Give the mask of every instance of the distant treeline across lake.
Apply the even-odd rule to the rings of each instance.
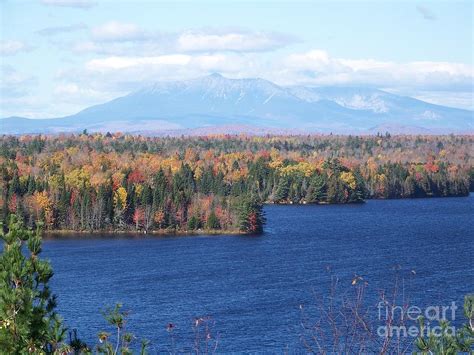
[[[132,231],[166,233],[261,233],[265,221],[261,204],[341,204],[362,202],[366,199],[465,196],[474,189],[474,136],[392,136],[388,134],[373,136],[232,136],[161,138],[116,134],[84,134],[78,135],[30,136],[0,136],[0,220],[6,220],[13,212],[33,227],[39,220],[47,230],[82,231]]]

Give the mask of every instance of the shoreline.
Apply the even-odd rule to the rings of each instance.
[[[44,230],[43,234],[46,238],[65,237],[75,235],[92,235],[115,236],[125,235],[144,236],[188,236],[211,235],[253,235],[251,234],[235,230],[206,230],[186,231],[164,230],[143,231],[131,230],[63,230]]]
[[[410,200],[425,199],[448,198],[457,198],[468,197],[472,194],[474,194],[474,191],[470,191],[466,194],[462,194],[444,195],[434,194],[422,196],[412,196],[404,197],[400,196],[392,197],[369,197],[362,200],[344,203],[333,203],[325,201],[317,202],[298,202],[294,203],[290,201],[284,202],[278,202],[266,201],[262,204],[267,205],[283,205],[281,206],[294,205],[296,206],[301,205],[320,205],[324,206],[335,205],[354,205],[363,204],[368,201],[385,200]]]
[[[57,237],[69,237],[73,235],[90,235],[119,236],[123,235],[144,236],[194,236],[207,235],[212,236],[223,235],[221,236],[239,235],[243,236],[248,235],[256,235],[233,229],[213,230],[206,230],[204,229],[191,231],[181,230],[154,230],[150,231],[124,230],[67,230],[61,229],[59,230],[43,230],[43,235],[48,239],[53,239]],[[402,198],[371,198],[356,202],[341,204],[333,204],[325,202],[321,203],[279,203],[265,202],[264,205],[271,206],[306,206],[310,205],[317,206],[344,205],[362,205],[371,200],[375,201],[392,200],[426,199],[443,198],[453,198],[468,197],[474,192],[465,195],[441,196],[408,197]]]

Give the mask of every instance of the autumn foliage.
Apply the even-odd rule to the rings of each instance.
[[[262,203],[298,204],[303,203],[356,203],[368,198],[395,198],[445,196],[464,196],[473,188],[474,174],[472,153],[474,146],[474,136],[323,136],[257,137],[235,136],[160,138],[114,134],[0,137],[0,219],[6,220],[9,214],[15,213],[30,226],[41,220],[48,229],[88,230],[193,231],[208,229],[217,230],[239,230],[251,233],[261,232],[264,219],[261,208]]]

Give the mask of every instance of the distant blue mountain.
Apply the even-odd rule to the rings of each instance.
[[[117,131],[150,134],[184,134],[196,132],[200,134],[216,132],[225,133],[227,127],[230,132],[265,133],[279,132],[368,133],[389,131],[393,133],[451,133],[472,132],[474,128],[473,112],[431,104],[413,98],[400,96],[375,89],[350,87],[283,87],[262,79],[228,79],[216,73],[208,76],[190,80],[173,82],[160,82],[111,101],[85,109],[74,115],[59,118],[42,120],[11,117],[0,120],[0,134],[79,132],[85,129],[92,131]]]

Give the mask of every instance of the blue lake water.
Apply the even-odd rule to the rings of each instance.
[[[59,297],[59,312],[71,328],[77,328],[81,337],[90,342],[95,342],[97,332],[106,327],[99,310],[120,301],[130,313],[127,329],[151,341],[151,352],[169,349],[170,341],[165,325],[175,323],[176,346],[184,348],[190,343],[192,319],[198,316],[211,316],[215,323],[213,333],[219,336],[218,351],[278,352],[300,350],[300,304],[307,305],[314,303],[313,293],[327,293],[329,276],[327,268],[341,279],[341,284],[349,289],[354,275],[361,275],[368,283],[367,295],[376,302],[378,290],[393,288],[396,272],[404,281],[404,291],[412,304],[422,307],[429,305],[448,305],[455,300],[461,307],[464,294],[474,291],[474,197],[401,200],[372,200],[360,205],[322,206],[269,206],[265,207],[267,222],[265,233],[260,236],[193,236],[100,238],[95,236],[44,241],[44,255],[51,260],[55,271],[51,288]]]

